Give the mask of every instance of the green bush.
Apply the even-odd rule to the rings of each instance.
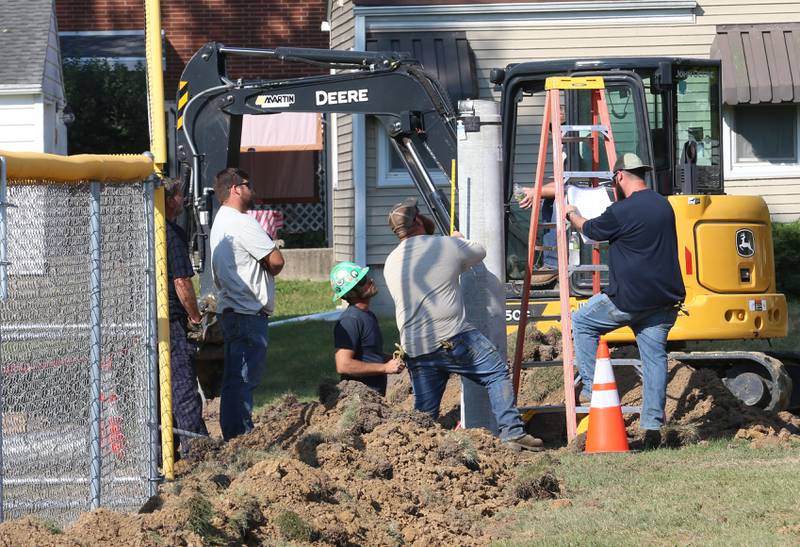
[[[320,230],[316,231],[313,231],[297,233],[280,233],[279,238],[284,240],[285,248],[289,249],[310,248],[323,248],[327,246],[327,242],[324,230]]]
[[[773,223],[773,239],[777,285],[777,290],[789,296],[800,297],[800,220],[790,223]]]
[[[63,65],[65,90],[68,102],[75,115],[75,120],[68,130],[69,154],[90,153],[128,153],[139,154],[149,149],[149,135],[145,70],[140,63],[132,70],[123,65],[110,64],[106,61],[77,62],[66,60]]]

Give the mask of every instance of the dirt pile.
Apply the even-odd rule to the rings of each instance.
[[[104,510],[84,514],[74,526],[57,535],[29,519],[0,525],[0,543],[50,545],[107,544],[128,545],[273,544],[285,542],[343,545],[378,545],[485,544],[503,535],[503,523],[492,518],[500,511],[531,500],[558,497],[561,485],[553,473],[555,462],[551,456],[512,452],[484,430],[446,431],[424,415],[392,405],[360,383],[344,382],[324,388],[319,403],[301,403],[289,395],[255,417],[255,430],[226,444],[210,440],[193,446],[190,461],[177,462],[178,481],[163,487],[163,492],[149,502],[141,514],[119,514]]]
[[[739,438],[753,441],[754,445],[790,443],[800,443],[800,418],[788,412],[774,413],[747,406],[729,392],[714,369],[698,369],[672,360],[669,364],[666,409],[667,426],[665,443],[672,446],[681,446],[718,438]],[[560,367],[523,370],[521,377],[519,400],[521,405],[551,405],[564,404],[563,373]],[[526,334],[525,359],[541,360],[556,359],[560,351],[551,349],[560,346],[560,335],[555,331],[545,334],[528,330]],[[641,379],[632,367],[614,367],[622,406],[641,406],[643,396]],[[532,432],[552,442],[564,441],[564,422],[560,417],[543,415],[534,417],[529,425]],[[612,349],[612,358],[639,358],[635,348]],[[638,416],[632,415],[625,419],[630,433],[635,434],[638,428]],[[513,349],[515,336],[509,336],[510,353]]]

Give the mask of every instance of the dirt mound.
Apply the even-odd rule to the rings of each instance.
[[[665,442],[672,446],[680,446],[720,438],[737,438],[751,440],[755,445],[789,443],[800,443],[800,418],[788,412],[774,413],[747,406],[729,392],[713,369],[699,369],[674,361],[669,363],[666,410],[667,425]],[[520,405],[556,405],[564,402],[563,375],[561,367],[522,370],[519,397]],[[641,379],[632,367],[614,367],[622,406],[641,406],[643,396]],[[560,345],[560,338],[555,330],[547,334],[528,331],[524,359],[541,360],[555,359],[549,355],[561,352],[550,348]],[[561,415],[535,415],[528,425],[532,432],[550,442],[564,442],[565,424]],[[613,358],[638,358],[635,348],[627,347],[613,350]],[[638,416],[633,415],[625,420],[630,433],[635,434],[638,429]],[[515,336],[509,336],[509,345],[512,352]]]
[[[214,440],[193,445],[189,462],[181,461],[176,468],[180,479],[163,487],[160,495],[150,500],[140,514],[123,514],[102,510],[84,514],[77,523],[57,536],[32,519],[0,525],[0,542],[17,545],[66,545],[91,544],[145,545],[314,543],[340,545],[376,545],[485,544],[503,535],[503,523],[493,517],[501,510],[534,500],[558,497],[561,487],[553,471],[557,462],[549,455],[513,452],[485,430],[447,431],[425,415],[391,404],[358,382],[344,382],[324,388],[319,402],[301,403],[289,395],[256,416],[254,431],[224,444]]]

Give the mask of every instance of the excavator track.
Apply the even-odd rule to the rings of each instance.
[[[724,385],[738,398],[748,405],[776,412],[800,407],[800,395],[793,389],[796,384],[800,388],[800,354],[788,352],[711,351],[706,352],[671,352],[668,358],[699,368],[715,368],[721,373]]]

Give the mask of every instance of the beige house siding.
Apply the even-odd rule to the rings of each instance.
[[[332,220],[333,231],[332,240],[335,261],[352,260],[354,255],[354,223],[355,215],[353,181],[352,142],[352,115],[335,115],[337,136],[337,153],[331,159],[336,162],[337,174],[333,189]],[[354,23],[353,8],[351,0],[339,1],[333,0],[331,4],[330,19],[331,27],[330,48],[346,50],[353,47],[354,39]]]

